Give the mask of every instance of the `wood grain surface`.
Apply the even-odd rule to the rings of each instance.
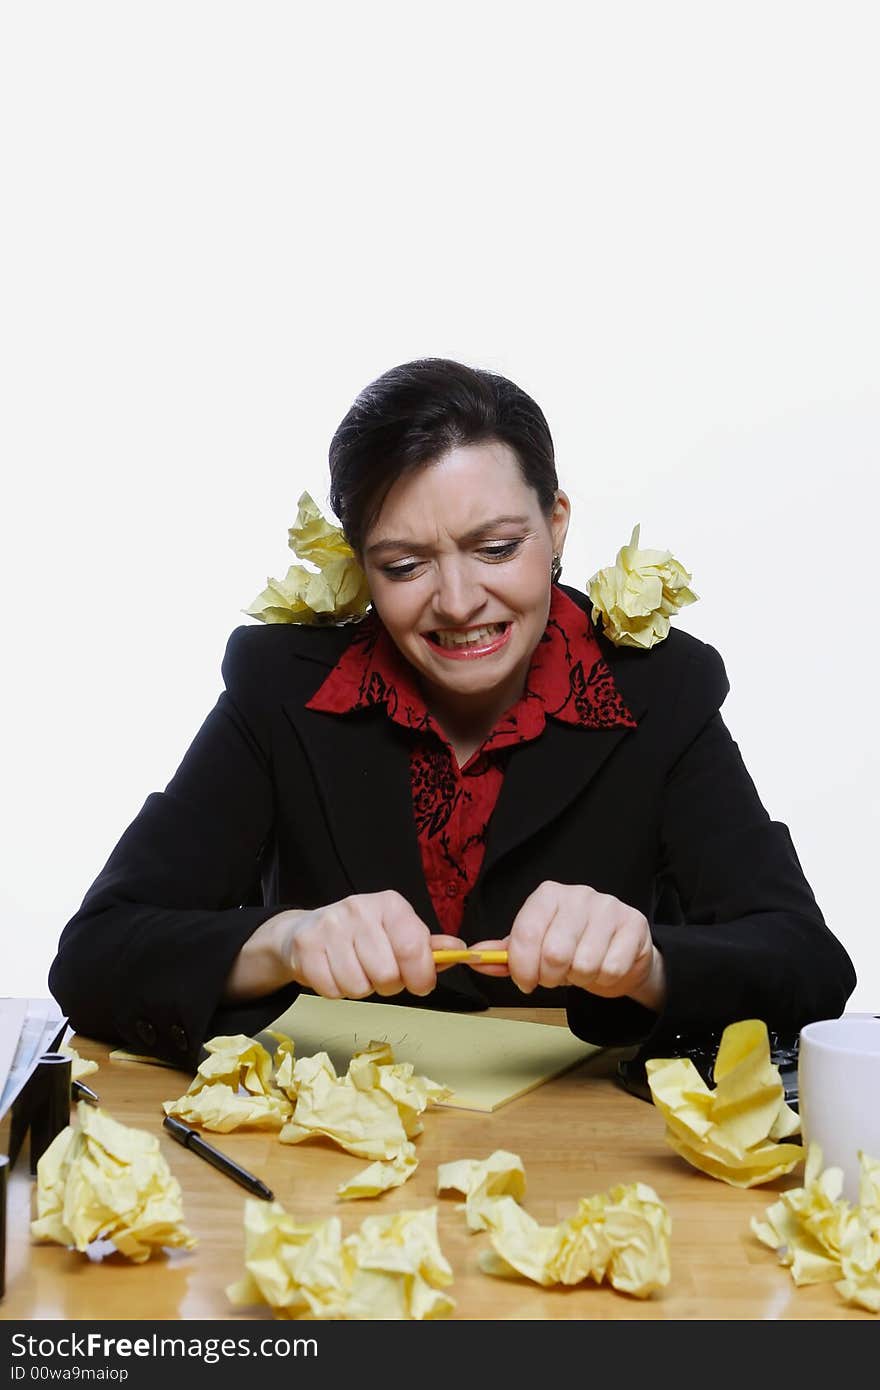
[[[872,1315],[845,1306],[831,1284],[797,1289],[773,1252],[754,1239],[748,1223],[787,1187],[800,1185],[798,1174],[753,1190],[737,1190],[694,1171],[666,1145],[660,1113],[622,1090],[613,1078],[620,1053],[604,1052],[490,1115],[439,1108],[424,1116],[424,1133],[415,1140],[420,1167],[408,1183],[373,1200],[338,1202],[335,1188],[366,1164],[322,1139],[286,1147],[273,1135],[240,1132],[206,1137],[265,1180],[288,1211],[309,1222],[338,1212],[346,1235],[367,1215],[438,1204],[440,1244],[453,1269],[457,1317],[465,1319],[865,1319]],[[100,1070],[85,1079],[114,1118],[158,1135],[167,1163],[182,1185],[186,1221],[199,1243],[193,1251],[164,1253],[139,1266],[116,1254],[100,1263],[57,1245],[33,1245],[28,1232],[35,1186],[23,1152],[9,1180],[7,1291],[0,1308],[2,1319],[222,1319],[232,1321],[272,1317],[269,1308],[232,1309],[224,1289],[243,1272],[243,1189],[174,1142],[162,1128],[162,1101],[183,1093],[190,1077],[163,1067],[108,1060],[109,1048],[79,1037],[73,1041],[81,1055],[99,1061]],[[672,1217],[671,1283],[648,1300],[638,1300],[590,1282],[572,1289],[543,1289],[526,1281],[491,1278],[480,1271],[477,1260],[489,1237],[468,1232],[455,1194],[435,1196],[437,1164],[466,1157],[484,1157],[499,1147],[521,1155],[528,1179],[524,1207],[544,1225],[572,1214],[580,1197],[638,1180],[651,1184],[667,1205]],[[562,1011],[498,1010],[493,1015],[564,1024]]]

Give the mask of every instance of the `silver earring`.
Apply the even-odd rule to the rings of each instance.
[[[551,568],[551,583],[557,584],[561,576],[562,568],[561,557],[559,553],[554,553]]]

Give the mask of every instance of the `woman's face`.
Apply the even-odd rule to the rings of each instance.
[[[397,647],[421,676],[424,684],[443,699],[473,696],[475,704],[509,693],[510,704],[520,695],[532,654],[547,624],[550,598],[550,575],[553,553],[561,553],[571,507],[565,494],[559,493],[551,517],[544,516],[535,491],[524,481],[513,452],[499,441],[456,448],[434,463],[406,474],[390,488],[378,516],[365,535],[362,559],[375,608]]]

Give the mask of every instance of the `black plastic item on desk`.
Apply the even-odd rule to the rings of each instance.
[[[35,1174],[39,1159],[59,1132],[68,1125],[70,1116],[72,1058],[67,1055],[51,1052],[42,1055],[35,1070],[13,1104],[9,1138],[9,1165],[14,1164],[26,1136],[30,1131],[30,1173]]]
[[[265,1183],[205,1140],[185,1123],[174,1116],[166,1115],[162,1125],[177,1141],[245,1188],[254,1195],[265,1200],[274,1200],[274,1194]]]
[[[714,1087],[714,1067],[723,1029],[698,1036],[678,1033],[666,1040],[655,1039],[650,1046],[643,1047],[631,1059],[617,1063],[617,1081],[630,1093],[648,1102],[652,1101],[645,1068],[646,1061],[655,1057],[667,1058],[682,1057],[690,1058],[699,1074],[709,1087]],[[778,1067],[783,1086],[785,1102],[794,1110],[798,1110],[798,1034],[785,1034],[769,1031],[770,1055],[771,1062]]]
[[[6,1156],[0,1155],[0,1300],[5,1294],[6,1238],[7,1190],[7,1177],[10,1164]]]
[[[45,1053],[41,1057],[36,1076],[38,1091],[31,1118],[30,1157],[30,1172],[35,1175],[39,1159],[60,1132],[68,1126],[70,1119],[72,1058],[60,1053]]]

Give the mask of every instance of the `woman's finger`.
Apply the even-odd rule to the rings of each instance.
[[[614,898],[600,897],[597,902],[594,914],[576,949],[569,977],[571,984],[603,997],[608,997],[608,985],[615,993],[614,981],[626,955],[626,939],[618,940],[620,921],[619,913],[620,905]],[[604,974],[609,968],[612,973]]]
[[[384,997],[389,997],[401,991],[404,987],[399,965],[392,945],[382,923],[376,920],[370,920],[361,923],[353,936],[353,945],[362,968],[372,985],[372,991]]]
[[[476,973],[503,978],[510,977],[509,965],[501,963],[482,963],[477,960],[469,960],[464,963]],[[465,948],[471,952],[509,950],[509,936],[502,939],[486,940],[470,944]]]
[[[449,950],[460,951],[472,949],[461,938],[440,934],[433,934],[430,938],[430,947],[432,952]],[[435,969],[438,974],[449,969],[458,962],[453,961],[445,962],[434,961]]]
[[[358,956],[355,940],[340,944],[333,951],[331,966],[333,975],[342,997],[353,999],[363,999],[374,992],[374,987]]]
[[[432,938],[427,926],[417,915],[405,898],[396,893],[380,894],[381,925],[393,955],[397,974],[404,988],[418,996],[426,996],[436,985],[436,970],[431,952]]]
[[[344,992],[336,978],[332,966],[332,961],[329,954],[325,951],[312,953],[308,961],[306,978],[309,986],[319,995],[328,998],[344,998]]]
[[[543,936],[540,954],[538,982],[542,987],[553,988],[561,986],[567,982],[577,946],[587,926],[579,909],[578,903],[562,899]]]
[[[653,955],[653,944],[644,918],[628,917],[618,923],[595,975],[593,989],[607,997],[615,997],[625,994],[642,983],[649,971]]]
[[[546,882],[540,885],[526,900],[516,917],[511,929],[508,950],[508,968],[510,976],[521,991],[528,994],[538,985],[543,939],[557,911],[560,885]]]

